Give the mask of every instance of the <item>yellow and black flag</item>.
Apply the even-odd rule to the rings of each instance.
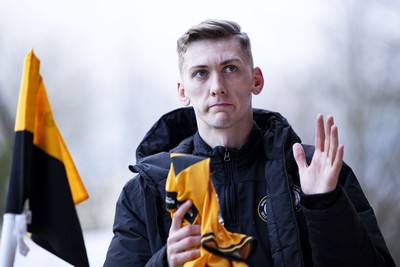
[[[25,60],[17,111],[15,127],[15,136],[8,192],[5,215],[31,214],[31,218],[22,220],[25,226],[28,220],[27,230],[34,242],[74,266],[89,266],[83,235],[75,207],[76,204],[87,199],[88,195],[55,122],[39,70],[40,63],[31,49]],[[24,228],[15,219],[15,227]],[[3,247],[7,245],[2,242]]]
[[[243,267],[248,265],[244,262],[255,252],[257,241],[251,236],[243,234],[230,232],[224,227],[220,216],[218,199],[214,187],[210,178],[210,159],[205,157],[176,153],[171,153],[171,164],[166,183],[166,207],[172,216],[182,203],[190,199],[192,202],[192,206],[187,212],[184,217],[183,226],[190,224],[201,224],[201,240],[200,257],[194,260],[185,263],[184,267],[195,266],[226,266]]]

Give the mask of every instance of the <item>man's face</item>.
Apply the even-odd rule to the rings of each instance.
[[[202,40],[196,41],[190,44],[185,54],[181,72],[182,84],[179,88],[178,92],[180,97],[187,105],[189,100],[195,111],[199,128],[204,127],[209,128],[224,129],[234,127],[240,127],[244,125],[252,124],[252,104],[251,106],[252,93],[257,94],[261,92],[263,82],[257,85],[257,79],[262,79],[262,75],[259,68],[255,68],[253,72],[246,54],[242,49],[238,41],[234,38],[223,38],[214,40]]]

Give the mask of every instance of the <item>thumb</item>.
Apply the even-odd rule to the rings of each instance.
[[[299,172],[301,172],[306,168],[308,167],[305,156],[305,153],[303,148],[301,144],[297,143],[295,143],[292,148],[294,157],[299,169]]]

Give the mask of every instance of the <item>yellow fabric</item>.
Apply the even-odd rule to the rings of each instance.
[[[166,197],[167,208],[172,217],[178,207],[185,201],[190,199],[193,203],[192,207],[186,215],[183,225],[188,225],[189,223],[201,225],[202,245],[200,249],[201,256],[194,260],[186,263],[184,267],[195,266],[248,266],[242,261],[249,257],[253,251],[254,247],[254,239],[250,236],[227,231],[225,227],[219,223],[219,206],[216,193],[210,178],[210,159],[191,155],[171,153],[171,165],[166,184]]]
[[[33,141],[35,145],[51,156],[64,163],[72,196],[75,204],[82,202],[88,198],[88,194],[83,184],[71,157],[54,120],[52,112],[43,81],[39,71],[40,65],[39,59],[34,54],[32,49],[26,57],[24,67],[18,104],[15,127],[15,131],[28,131],[32,133],[34,137]]]

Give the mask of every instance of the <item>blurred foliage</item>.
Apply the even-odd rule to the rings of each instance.
[[[0,188],[1,192],[0,193],[0,214],[4,214],[6,196],[7,196],[9,169],[10,169],[11,155],[11,146],[7,145],[1,145],[0,154]],[[2,220],[1,218],[0,223]]]
[[[398,138],[400,131],[400,83],[398,72],[400,68],[400,32],[394,29],[400,28],[400,3],[396,1],[358,1],[331,2],[330,7],[337,12],[337,18],[342,23],[325,23],[321,27],[328,52],[325,57],[313,68],[308,69],[301,82],[297,80],[288,81],[286,85],[295,90],[296,94],[293,98],[301,96],[302,101],[297,101],[295,109],[303,111],[296,115],[296,123],[304,121],[304,114],[309,114],[314,111],[335,112],[335,118],[338,123],[341,141],[345,143],[345,160],[353,169],[371,205],[375,211],[379,225],[396,262],[400,264],[400,244],[398,240],[400,233],[399,221],[400,215],[400,195],[398,195],[400,166],[398,162],[400,155],[400,145]],[[308,128],[312,130],[311,124]]]
[[[6,196],[7,196],[9,169],[10,171],[11,154],[13,135],[13,126],[12,119],[9,112],[4,103],[4,98],[1,93],[2,92],[0,89],[0,215],[1,213],[0,225],[2,225],[3,213],[4,213]],[[1,84],[0,87],[1,90]]]

